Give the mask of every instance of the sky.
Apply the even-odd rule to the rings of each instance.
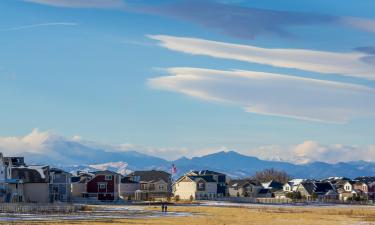
[[[302,158],[304,162],[317,160],[329,162],[359,160],[375,161],[375,112],[375,1],[369,0],[330,0],[204,0],[156,1],[134,0],[1,0],[0,8],[0,150],[15,149],[19,152],[26,152],[43,142],[45,134],[58,134],[72,140],[86,140],[117,145],[169,159],[202,155],[224,150],[235,150],[241,153],[268,159],[291,161]]]

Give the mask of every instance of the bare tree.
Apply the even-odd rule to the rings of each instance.
[[[253,179],[257,180],[260,182],[268,182],[272,180],[282,183],[285,183],[292,179],[291,178],[290,174],[289,176],[285,171],[282,171],[271,168],[272,169],[267,169],[260,171],[256,172],[254,176],[253,175]]]

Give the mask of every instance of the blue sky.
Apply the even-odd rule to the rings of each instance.
[[[66,137],[78,135],[85,139],[105,143],[121,144],[126,143],[158,149],[171,149],[175,157],[183,155],[191,156],[214,152],[220,149],[234,149],[245,154],[286,159],[300,153],[295,148],[308,142],[324,147],[325,151],[351,148],[355,152],[369,152],[375,144],[375,55],[372,48],[375,44],[375,2],[371,0],[347,0],[344,4],[338,0],[233,1],[159,1],[109,0],[2,0],[0,6],[0,137],[22,137],[35,128],[44,131],[53,130]],[[246,79],[230,71],[234,70],[245,71]],[[215,41],[214,49],[207,49],[207,41]],[[250,51],[246,46],[262,48],[261,52]],[[254,54],[262,54],[268,52],[262,59],[253,59]],[[285,50],[281,56],[271,50],[276,48]],[[236,51],[226,43],[241,45]],[[260,78],[252,72],[269,73]],[[294,49],[303,50],[296,59]],[[184,67],[188,72],[170,69]],[[198,69],[210,69],[212,75]],[[374,161],[364,154],[361,159]],[[333,81],[322,86],[319,81]],[[365,47],[366,53],[354,49]],[[338,54],[322,57],[326,52]],[[281,79],[275,79],[272,74],[281,75]],[[314,150],[308,149],[306,155],[313,154]],[[249,57],[243,61],[241,53]],[[180,38],[191,38],[182,43]],[[293,80],[302,77],[308,80]],[[216,76],[223,71],[228,73]]]

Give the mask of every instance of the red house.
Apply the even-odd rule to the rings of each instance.
[[[110,201],[117,200],[119,197],[119,189],[120,175],[114,172],[110,171],[96,171],[98,172],[94,172],[95,176],[94,178],[87,182],[87,193],[86,197],[95,198],[98,200],[105,201]]]

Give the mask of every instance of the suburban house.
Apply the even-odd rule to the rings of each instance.
[[[301,182],[298,186],[296,190],[300,192],[302,197],[306,198],[307,200],[322,199],[336,199],[338,198],[338,194],[333,187],[330,182],[321,182],[311,181],[307,181],[305,182]]]
[[[135,194],[137,190],[140,190],[140,183],[136,181],[131,180],[130,177],[123,177],[121,180],[119,190],[120,194],[119,192],[120,198],[121,198],[125,200],[134,200],[135,198]]]
[[[140,189],[136,191],[135,195],[135,199],[137,200],[166,199],[171,197],[172,186],[171,181],[171,174],[164,171],[150,170],[152,171],[135,171],[126,176],[132,181],[138,182],[140,186]]]
[[[271,181],[260,184],[264,187],[262,188],[268,189],[272,192],[274,192],[279,191],[283,189],[283,184],[279,182],[272,180]]]
[[[77,171],[77,173],[76,175],[71,177],[71,198],[75,200],[81,198],[83,198],[85,193],[87,193],[87,182],[88,182],[96,176],[92,173],[87,172],[83,171]]]
[[[335,183],[335,185],[334,185],[339,195],[339,199],[345,201],[351,199],[356,196],[358,195],[357,191],[355,191],[354,187],[355,181],[349,180],[343,180]]]
[[[360,190],[364,193],[365,193],[367,199],[375,201],[375,177],[356,177],[355,180],[357,185],[354,186],[354,188]]]
[[[257,181],[249,179],[234,179],[229,182],[229,186],[228,188],[229,192],[229,196],[234,197],[257,197],[260,190],[264,187]]]
[[[178,198],[184,200],[193,200],[208,199],[212,199],[217,197],[217,181],[212,178],[214,177],[207,175],[188,175],[188,174],[179,178],[173,185],[173,190],[175,198]]]
[[[307,180],[304,179],[293,179],[283,185],[282,188],[284,192],[293,192],[297,191],[297,188],[299,184]]]
[[[50,171],[49,196],[50,200],[50,202],[69,202],[71,199],[71,174],[60,169],[55,168],[51,168]]]
[[[262,189],[261,188],[257,194],[257,198],[272,198],[274,195],[274,193],[272,193],[271,189],[263,188]]]
[[[46,203],[50,202],[49,195],[49,179],[50,181],[49,172],[49,166],[20,166],[16,167],[11,167],[11,179],[18,180],[18,189],[22,189],[22,195],[20,195],[18,201],[22,202],[41,203]]]
[[[118,200],[119,198],[119,190],[120,177],[121,175],[111,171],[105,170],[107,171],[100,171],[94,172],[92,173],[96,176],[95,177],[88,181],[87,184],[87,189],[85,195],[84,193],[84,197],[102,201],[111,201]]]
[[[187,175],[200,176],[211,176],[213,180],[215,180],[217,183],[217,197],[223,197],[228,195],[227,180],[227,178],[225,174],[213,171],[207,170],[203,170],[199,171],[192,171],[188,173],[187,174]]]
[[[0,199],[3,202],[24,202],[47,203],[49,202],[49,183],[50,179],[49,172],[49,166],[37,166],[35,165],[31,166],[26,165],[23,157],[4,157],[0,152],[0,180],[1,184]]]

